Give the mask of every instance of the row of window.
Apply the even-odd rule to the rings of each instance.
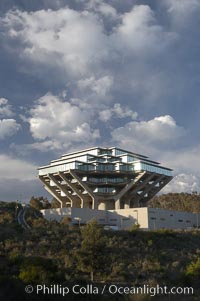
[[[149,213],[151,213],[155,214],[155,212],[153,211],[149,211]],[[175,215],[171,214],[170,214],[171,217]]]
[[[124,179],[122,178],[99,178],[89,177],[88,180],[89,182],[100,183],[120,183],[124,182]]]
[[[157,220],[157,218],[156,217],[152,217],[149,219],[153,220]],[[165,218],[160,218],[161,221],[165,221],[167,219]],[[186,220],[185,222],[187,223],[191,223],[191,220]],[[179,218],[178,222],[184,222],[184,220],[180,219]]]
[[[134,164],[134,170],[143,170],[153,172],[160,174],[164,174],[168,176],[171,176],[171,171],[163,168],[147,164],[140,162],[138,162]]]
[[[98,187],[92,192],[96,192],[95,193],[97,192],[102,193],[115,193],[116,191],[114,187]]]
[[[113,218],[109,219],[110,222],[115,222],[119,219]],[[122,218],[123,221],[127,221],[131,219],[130,218]],[[103,222],[104,221],[107,219],[101,219],[103,218],[99,219],[99,221]]]

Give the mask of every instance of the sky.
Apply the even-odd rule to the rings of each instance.
[[[200,8],[200,0],[106,0],[0,0],[0,189],[0,200],[29,200],[31,196],[48,195],[37,178],[37,168],[66,153],[94,146],[119,147],[145,155],[174,170],[174,179],[163,189],[163,193],[200,191],[200,117]]]

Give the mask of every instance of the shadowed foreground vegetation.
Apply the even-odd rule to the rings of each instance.
[[[88,225],[79,227],[69,227],[68,221],[64,219],[62,223],[45,221],[36,209],[29,207],[26,219],[31,227],[30,231],[24,229],[16,222],[16,203],[10,203],[0,202],[0,300],[12,301],[25,300],[131,300],[139,301],[158,300],[198,300],[198,289],[200,285],[200,231],[175,231],[165,230],[146,232],[135,229],[128,231],[106,231],[97,225],[95,221],[91,221]],[[57,284],[68,286],[79,283],[87,284],[92,282],[99,286],[112,283],[128,286],[141,286],[145,284],[152,286],[158,285],[163,286],[192,286],[196,292],[196,296],[169,296],[161,296],[153,297],[142,295],[138,296],[124,295],[89,295],[53,296],[28,294],[24,293],[24,289],[27,284],[35,285],[45,283],[46,285]]]

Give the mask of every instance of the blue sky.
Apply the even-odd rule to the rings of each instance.
[[[0,5],[0,145],[0,182],[1,200],[29,199],[31,195],[47,195],[36,177],[38,166],[43,165],[69,151],[95,146],[116,146],[144,154],[174,169],[174,179],[162,192],[199,191],[200,183],[200,160],[199,123],[200,107],[199,103],[200,85],[200,0],[154,0],[150,1],[118,0],[75,0],[71,1],[61,0],[29,0],[1,0]]]

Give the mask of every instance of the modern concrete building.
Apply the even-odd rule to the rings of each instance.
[[[200,214],[196,213],[184,212],[168,210],[158,208],[154,208],[146,207],[125,209],[111,210],[94,210],[87,208],[69,208],[62,208],[41,210],[44,217],[48,220],[57,220],[59,223],[63,218],[68,217],[69,219],[69,224],[74,225],[81,225],[85,224],[92,219],[96,219],[98,223],[112,229],[119,229],[126,230],[131,228],[135,224],[139,224],[141,229],[145,230],[166,229],[189,229],[198,228],[200,224]]]
[[[162,166],[157,162],[150,160],[145,156],[121,149],[113,147],[109,148],[99,147],[92,148],[63,155],[61,158],[51,161],[49,165],[45,166],[39,168],[39,178],[48,192],[59,201],[61,208],[65,207],[78,208],[87,208],[95,210],[112,210],[127,209],[146,206],[147,202],[165,186],[172,178],[172,170]]]

